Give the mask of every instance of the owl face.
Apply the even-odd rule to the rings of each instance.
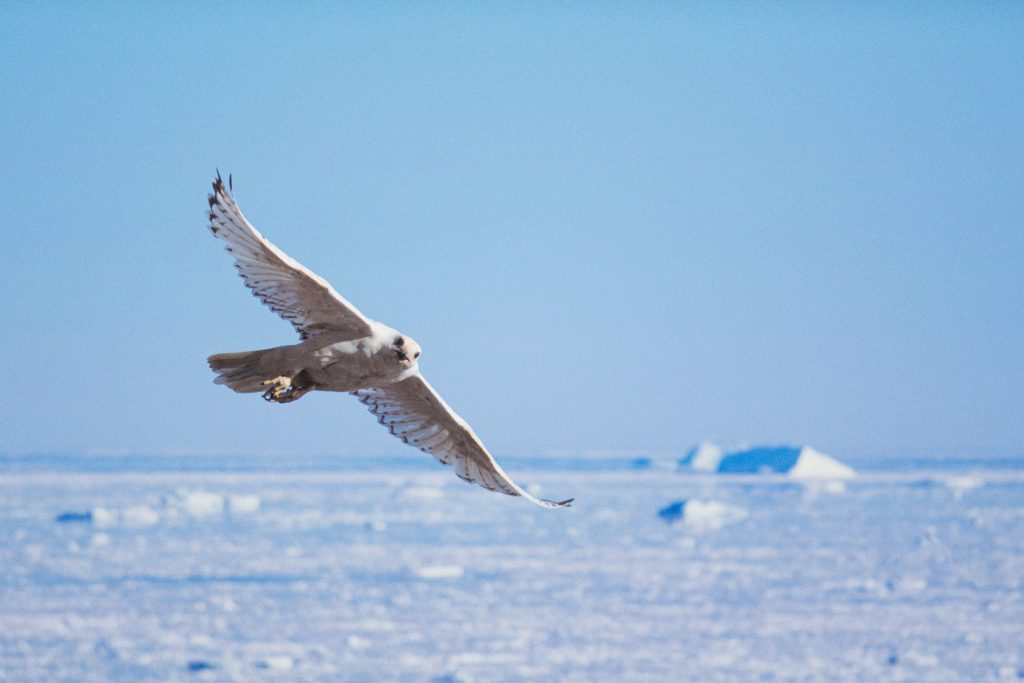
[[[403,367],[410,367],[416,363],[421,353],[421,349],[418,343],[406,336],[398,336],[393,342],[391,348],[395,352],[397,360]]]

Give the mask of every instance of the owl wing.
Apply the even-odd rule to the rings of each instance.
[[[417,373],[399,382],[379,388],[359,390],[352,392],[389,431],[405,443],[430,454],[443,464],[451,465],[461,479],[511,496],[521,496],[538,505],[551,508],[568,506],[573,499],[557,502],[536,498],[514,483],[493,458],[467,422],[454,412],[423,377]]]
[[[303,341],[326,331],[343,332],[353,339],[371,335],[371,321],[333,289],[330,284],[276,247],[247,221],[224,184],[218,171],[209,200],[209,227],[212,233],[225,242],[246,285],[256,297],[293,325]]]

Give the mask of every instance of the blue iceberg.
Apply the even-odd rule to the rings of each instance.
[[[854,478],[855,471],[843,463],[809,446],[763,446],[727,452],[715,444],[703,442],[691,449],[679,462],[680,466],[696,471],[732,474],[782,474],[795,479],[819,479],[832,480]]]

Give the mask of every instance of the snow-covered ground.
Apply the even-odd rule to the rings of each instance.
[[[556,496],[576,496],[573,509],[547,510],[463,484],[446,471],[423,468],[340,471],[212,471],[198,458],[169,472],[89,471],[89,466],[0,469],[0,676],[5,681],[717,681],[975,681],[1024,679],[1024,470],[862,471],[844,486],[804,485],[782,477],[704,475],[625,466],[580,470],[507,468],[518,478]],[[677,517],[658,513],[682,500]]]

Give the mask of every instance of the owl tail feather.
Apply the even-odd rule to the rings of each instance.
[[[211,369],[218,374],[214,384],[226,385],[237,393],[252,393],[262,391],[266,388],[263,384],[264,380],[268,379],[266,371],[261,369],[260,358],[271,349],[258,351],[215,354],[208,357],[208,363]]]

